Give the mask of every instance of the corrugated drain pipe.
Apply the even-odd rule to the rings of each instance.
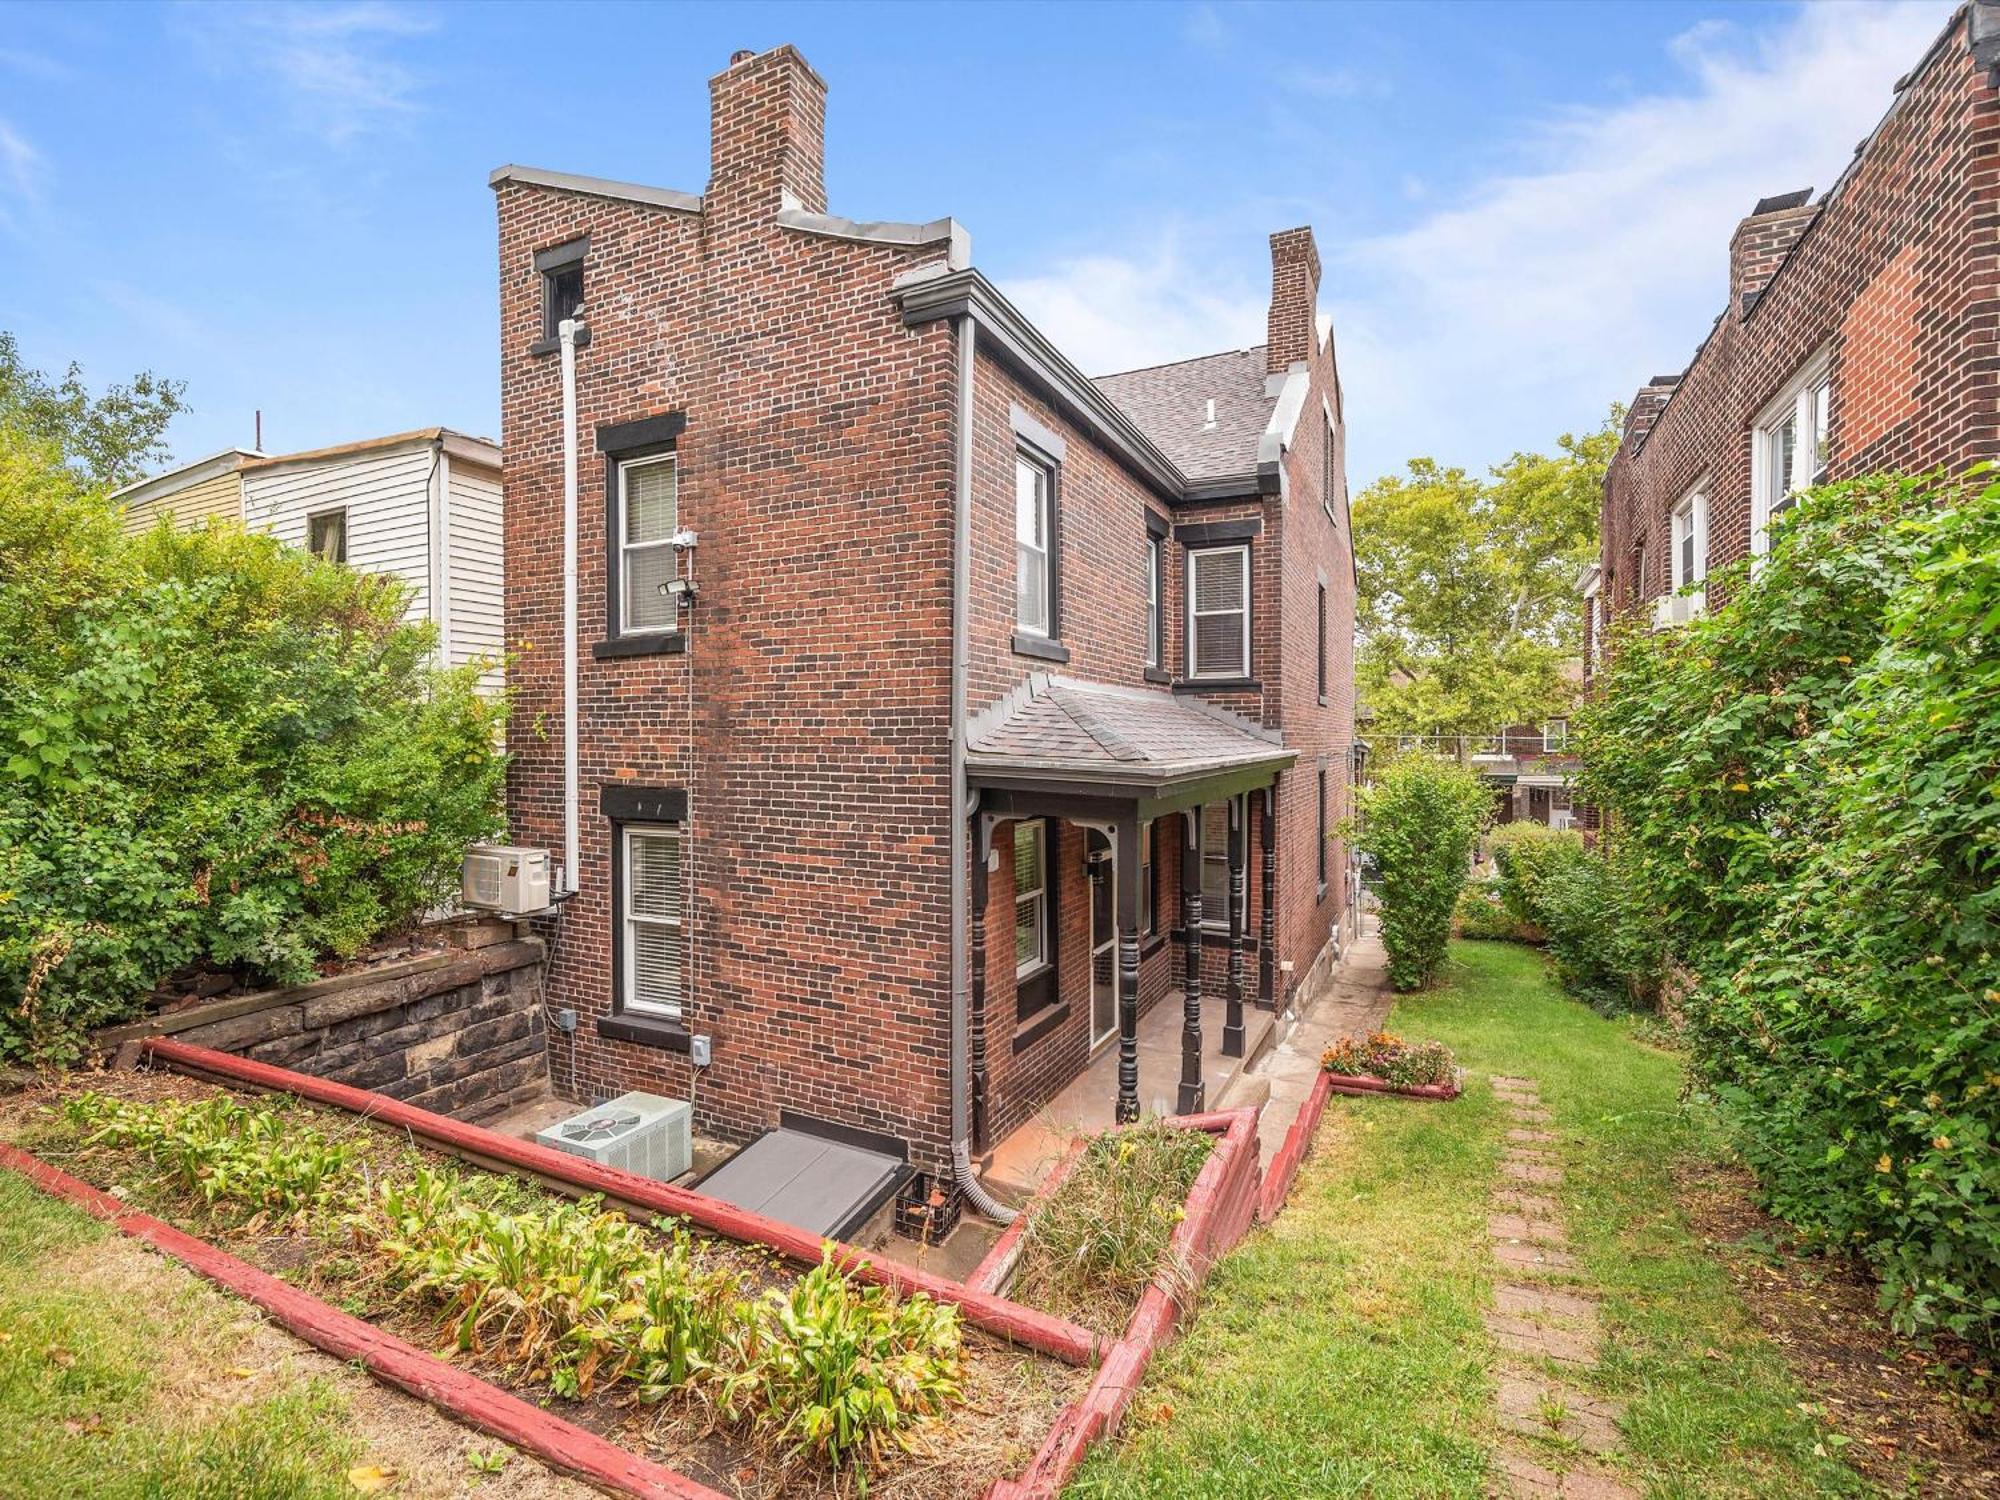
[[[969,956],[967,943],[969,822],[975,808],[961,801],[966,789],[966,741],[972,510],[972,432],[975,323],[969,312],[954,319],[957,363],[955,442],[949,800],[951,1025],[950,1062],[952,1168],[956,1185],[978,1214],[1004,1224],[1012,1222],[1017,1213],[993,1198],[975,1176],[970,1157],[967,1091],[968,1075]]]

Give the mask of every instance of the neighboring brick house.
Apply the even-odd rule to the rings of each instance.
[[[1653,378],[1635,396],[1606,484],[1600,562],[1580,580],[1586,603],[1585,660],[1595,663],[1609,619],[1649,604],[1664,625],[1700,607],[1699,597],[1668,598],[1701,583],[1711,568],[1766,551],[1769,522],[1801,487],[1872,472],[1960,471],[2000,453],[2000,2],[1962,4],[1928,51],[1899,84],[1894,102],[1833,187],[1815,201],[1809,189],[1762,200],[1729,243],[1729,303],[1684,373]]]
[[[974,267],[960,226],[859,223],[827,215],[823,178],[824,83],[790,46],[736,57],[712,82],[712,175],[701,196],[508,166],[497,171],[509,638],[515,647],[510,815],[516,840],[561,851],[576,828],[575,893],[550,920],[549,1003],[580,1018],[551,1054],[559,1091],[590,1100],[637,1087],[695,1100],[700,1128],[739,1140],[791,1113],[898,1142],[938,1186],[969,1185],[968,1161],[1035,1111],[1102,1046],[1132,1047],[1139,1008],[1181,991],[1188,1034],[1229,1025],[1232,960],[1247,1004],[1278,1006],[1333,947],[1352,894],[1337,840],[1352,734],[1353,571],[1334,349],[1316,328],[1317,255],[1309,229],[1275,234],[1268,345],[1092,381],[1081,375]],[[576,326],[573,436],[579,456],[576,805],[565,795],[563,322]],[[1198,1053],[1178,1101],[1201,1105]],[[1125,1077],[1120,1110],[1137,1111],[1138,1080]]]

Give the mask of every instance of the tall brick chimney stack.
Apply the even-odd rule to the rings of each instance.
[[[1767,282],[1816,215],[1817,207],[1811,203],[1811,187],[1759,200],[1751,214],[1740,222],[1730,241],[1731,306],[1739,318],[1747,315]]]
[[[716,218],[769,218],[788,203],[821,214],[827,207],[824,179],[824,133],[826,85],[795,48],[790,43],[760,54],[739,50],[726,70],[711,79],[711,176],[703,207]]]
[[[1277,232],[1270,236],[1272,264],[1272,291],[1267,322],[1267,373],[1282,373],[1294,364],[1308,360],[1316,342],[1317,293],[1321,274],[1321,264],[1311,227],[1305,226]]]

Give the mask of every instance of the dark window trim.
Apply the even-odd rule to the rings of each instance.
[[[1043,911],[1045,962],[1044,967],[1029,976],[1016,979],[1017,1021],[1025,1025],[1047,1009],[1060,1008],[1060,956],[1059,921],[1060,855],[1059,818],[1046,817],[1019,821],[1041,823],[1043,830]]]
[[[1187,548],[1193,549],[1228,543],[1245,542],[1260,537],[1262,529],[1262,519],[1258,517],[1241,519],[1177,525],[1173,530],[1174,538]]]
[[[1012,1038],[1011,1049],[1015,1054],[1024,1051],[1064,1024],[1070,1015],[1070,1007],[1066,1002],[1041,1007],[1020,1020]]]
[[[1234,692],[1261,692],[1263,687],[1260,679],[1249,677],[1235,678],[1190,678],[1173,681],[1172,691],[1177,694],[1200,692],[1227,691]]]
[[[597,1032],[602,1037],[673,1051],[688,1052],[692,1033],[686,1022],[686,973],[691,964],[692,903],[687,882],[687,791],[683,788],[607,784],[600,787],[600,809],[610,833],[610,988],[607,1013],[598,1019]],[[623,904],[626,853],[624,832],[630,824],[678,827],[682,842],[682,914],[683,1016],[668,1017],[625,1011]]]
[[[587,257],[589,238],[588,233],[535,253],[533,261],[542,296],[541,336],[530,345],[529,354],[537,356],[555,352],[560,346],[558,331],[552,317],[551,279],[555,274],[573,268],[581,269]],[[588,326],[578,327],[575,342],[579,348],[589,343]]]
[[[1058,663],[1067,663],[1071,658],[1069,650],[1058,641],[1025,631],[1016,630],[1011,639],[1012,650],[1017,654]]]
[[[626,461],[677,451],[678,439],[686,425],[685,412],[675,411],[621,423],[600,425],[595,430],[596,447],[605,459],[604,549],[606,578],[605,639],[592,648],[594,659],[684,652],[686,635],[679,631],[624,633],[622,623],[620,549],[619,543],[620,465]],[[676,473],[677,509],[680,474]]]
[[[1047,479],[1048,505],[1047,545],[1048,589],[1047,610],[1048,628],[1045,638],[1031,631],[1017,629],[1014,634],[1014,650],[1021,654],[1065,662],[1069,659],[1067,650],[1061,646],[1062,623],[1062,458],[1034,441],[1031,434],[1023,433],[1017,420],[1013,456],[1016,463],[1023,458],[1042,469]],[[1023,640],[1044,643],[1062,655],[1056,656],[1045,650],[1026,650],[1022,645]],[[1011,498],[1013,473],[1010,467],[1009,476]]]
[[[1326,706],[1328,701],[1328,593],[1326,580],[1322,577],[1317,583],[1317,697],[1319,706]]]

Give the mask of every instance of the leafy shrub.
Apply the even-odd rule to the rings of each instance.
[[[1519,821],[1494,828],[1487,836],[1487,845],[1493,857],[1499,896],[1507,911],[1523,926],[1545,931],[1539,887],[1549,866],[1583,851],[1582,835],[1572,830],[1557,830],[1535,822]]]
[[[1462,938],[1474,940],[1526,942],[1538,938],[1513,916],[1502,901],[1497,880],[1487,880],[1470,884],[1461,892],[1454,913],[1453,925],[1456,935]]]
[[[1371,1077],[1402,1087],[1455,1083],[1458,1073],[1455,1056],[1447,1045],[1439,1041],[1407,1042],[1391,1033],[1377,1031],[1363,1040],[1344,1038],[1327,1049],[1320,1062],[1326,1072],[1351,1077]]]
[[[1657,1001],[1665,960],[1657,917],[1628,864],[1601,848],[1588,848],[1579,833],[1519,822],[1496,829],[1488,838],[1498,872],[1496,884],[1505,909],[1522,927],[1545,943],[1560,982],[1566,989],[1605,1013],[1653,1006]]]
[[[76,1055],[83,1030],[131,1015],[158,979],[196,963],[286,984],[310,979],[322,957],[352,955],[378,936],[411,922],[451,893],[464,845],[499,829],[501,708],[475,694],[473,670],[435,670],[430,627],[403,623],[406,589],[230,528],[121,537],[111,510],[52,456],[0,431],[0,710],[0,1056],[64,1061]]]
[[[1381,929],[1391,983],[1399,990],[1413,990],[1430,983],[1443,959],[1450,937],[1453,912],[1467,880],[1472,852],[1491,807],[1492,797],[1475,773],[1454,763],[1421,753],[1398,755],[1361,794],[1361,843],[1376,859],[1380,871]]]
[[[1120,1332],[1131,1302],[1160,1271],[1174,1230],[1183,1218],[1185,1200],[1214,1144],[1207,1132],[1150,1122],[1095,1136],[1058,1190],[1037,1210],[1024,1231],[1011,1296],[1107,1332]]]
[[[1694,977],[1683,1004],[1691,1063],[1721,1100],[1775,1210],[1827,1244],[1862,1251],[1883,1274],[1885,1302],[1904,1329],[1954,1331],[1990,1348],[2000,1343],[2000,1156],[1994,1138],[2000,1063],[2000,565],[2000,487],[1876,477],[1814,490],[1775,529],[1774,549],[1753,582],[1740,566],[1711,579],[1712,611],[1681,630],[1622,633],[1582,732],[1588,795],[1611,814],[1637,875],[1664,906],[1665,943]]]

